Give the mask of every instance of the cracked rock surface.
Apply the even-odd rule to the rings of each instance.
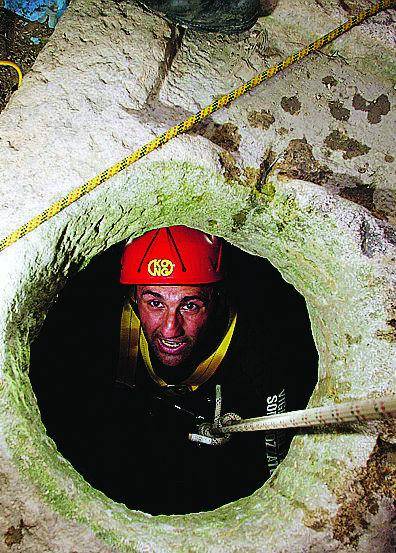
[[[0,551],[68,553],[124,551],[143,552],[348,552],[393,552],[391,533],[394,429],[390,421],[304,433],[294,439],[290,453],[269,482],[251,496],[208,513],[155,517],[127,509],[90,487],[60,454],[45,432],[29,381],[29,344],[39,332],[47,312],[69,276],[84,267],[97,254],[121,240],[159,226],[181,223],[217,234],[250,253],[266,257],[306,299],[319,358],[318,383],[309,404],[313,406],[381,395],[394,392],[396,333],[396,198],[394,146],[394,9],[379,14],[311,57],[297,64],[118,175],[3,252],[0,261]],[[20,88],[0,117],[0,236],[4,236],[69,192],[155,136],[333,27],[370,2],[297,0],[292,6],[285,0],[268,3],[270,15],[261,18],[251,31],[227,37],[179,30],[130,1],[74,0]]]

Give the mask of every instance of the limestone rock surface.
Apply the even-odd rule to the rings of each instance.
[[[46,435],[29,381],[29,347],[66,280],[113,243],[163,225],[183,224],[215,233],[252,254],[266,257],[305,298],[319,355],[318,384],[309,403],[313,406],[394,393],[396,334],[396,203],[394,135],[394,10],[385,11],[338,39],[335,43],[284,72],[110,180],[0,254],[0,550],[29,553],[182,552],[304,553],[393,551],[391,528],[392,443],[395,431],[390,421],[304,433],[295,438],[288,456],[271,479],[252,496],[207,513],[153,517],[115,503],[84,481]],[[181,31],[129,1],[75,0],[61,19],[51,39],[0,117],[0,234],[1,238],[72,190],[170,126],[332,28],[370,2],[287,0],[267,3],[269,13],[249,32],[229,37]]]

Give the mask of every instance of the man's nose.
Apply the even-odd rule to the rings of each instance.
[[[161,332],[163,337],[168,339],[173,338],[177,338],[184,334],[184,331],[180,315],[178,314],[176,310],[168,310],[164,315],[162,322]]]

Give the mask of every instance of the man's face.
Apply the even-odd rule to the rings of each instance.
[[[212,302],[213,291],[211,286],[168,286],[138,285],[136,289],[136,298],[142,327],[146,338],[151,348],[161,363],[168,366],[176,367],[187,360],[196,347],[203,332],[208,323],[208,319],[212,310]]]

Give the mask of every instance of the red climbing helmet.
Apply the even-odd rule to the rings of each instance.
[[[223,279],[222,262],[222,240],[216,236],[183,226],[173,226],[150,231],[128,243],[123,251],[120,283],[125,284],[187,285],[214,283]]]

